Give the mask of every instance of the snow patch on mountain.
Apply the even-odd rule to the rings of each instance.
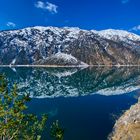
[[[74,57],[70,54],[67,54],[59,52],[60,53],[57,53],[51,57],[53,58],[51,59],[58,60],[60,59],[63,60],[68,63],[74,64],[74,65],[79,63],[79,61]],[[88,65],[86,63],[82,62],[81,61],[80,65]]]
[[[72,62],[73,60],[73,63],[77,63],[79,61],[77,59],[70,54],[67,54],[59,52],[60,53],[56,53],[56,54],[52,56],[52,58],[57,59],[62,59],[68,62]]]
[[[40,60],[36,63],[43,65],[51,65],[49,64],[54,65],[65,65],[70,66],[68,65],[72,66],[73,65],[74,66],[75,65],[79,66],[77,65],[81,66],[79,65],[88,66],[87,64],[78,60],[70,54],[67,54],[59,52],[45,59],[41,60]]]
[[[119,30],[112,29],[108,29],[106,30],[98,31],[92,30],[92,32],[93,32],[104,38],[112,40],[118,40],[125,41],[129,40],[134,41],[140,41],[140,36],[133,33],[127,32],[129,31]]]
[[[16,59],[13,59],[10,65],[14,65],[16,61]]]

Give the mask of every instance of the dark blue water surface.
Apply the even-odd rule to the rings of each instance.
[[[126,110],[130,108],[130,106],[136,103],[139,96],[140,88],[140,72],[139,68],[135,67],[108,68],[100,67],[94,67],[85,69],[77,68],[0,68],[0,73],[4,73],[7,77],[11,84],[16,82],[19,88],[20,94],[27,92],[31,94],[32,99],[30,103],[28,103],[28,112],[36,114],[39,116],[42,114],[47,113],[49,117],[47,124],[48,128],[53,121],[58,120],[61,125],[65,128],[65,133],[64,140],[107,140],[108,135],[111,133],[116,120]],[[47,135],[42,139],[46,139]]]
[[[61,97],[53,99],[33,99],[30,104],[29,107],[29,112],[37,114],[41,114],[45,113],[49,114],[49,123],[54,121],[55,120],[59,120],[61,125],[65,127],[65,140],[106,140],[108,136],[111,132],[116,119],[122,114],[124,110],[128,109],[131,105],[137,102],[138,101],[129,94],[127,95],[113,96],[105,97],[107,96],[95,95],[82,97],[70,98],[65,98]]]

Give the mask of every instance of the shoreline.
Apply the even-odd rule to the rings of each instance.
[[[139,140],[140,138],[140,132],[139,134],[140,130],[140,98],[137,103],[133,105],[127,110],[123,113],[121,117],[117,120],[115,124],[112,132],[109,137],[109,140],[129,140],[127,139],[135,140]]]
[[[119,67],[117,68],[122,67],[140,67],[140,65],[0,65],[0,67],[12,67],[10,68],[14,67],[12,68],[17,67],[47,67],[58,68],[56,67],[60,68],[59,67],[61,68],[66,67],[67,68],[71,68],[76,67],[74,68],[85,67]]]

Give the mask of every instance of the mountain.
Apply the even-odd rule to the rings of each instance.
[[[122,30],[106,29],[108,30],[96,31],[93,30],[94,33],[96,33],[101,36],[107,39],[113,40],[116,41],[124,41],[124,42],[132,44],[134,42],[139,42],[140,40],[140,36],[136,35],[137,34],[132,33]]]
[[[46,58],[47,59],[42,59],[32,64],[37,65],[60,65],[64,66],[75,65],[80,66],[84,66],[88,65],[84,63],[79,61],[74,57],[71,55],[59,52],[51,56]]]
[[[5,67],[7,68],[0,68],[0,73],[4,73],[6,76],[10,84],[13,85],[13,83],[17,83],[17,85],[21,94],[27,92],[25,93],[30,93],[31,97],[36,98],[44,98],[65,97],[73,97],[91,95],[96,94],[108,96],[124,94],[140,89],[140,69],[139,69],[135,67],[122,67],[118,68],[114,67],[113,68],[109,67],[89,67],[85,68],[77,67],[70,67],[60,68],[62,67],[54,68],[48,68],[50,67],[42,68],[28,68],[24,67],[20,68],[16,67],[17,68],[11,68]]]
[[[0,64],[3,65],[33,65],[31,64],[40,65],[98,65],[138,65],[140,62],[140,36],[126,31],[120,30],[114,30],[112,29],[100,31],[90,30],[84,30],[77,28],[72,28],[66,27],[62,28],[52,27],[43,27],[37,26],[18,30],[4,31],[0,31]]]

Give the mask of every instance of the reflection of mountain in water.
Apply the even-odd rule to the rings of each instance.
[[[85,69],[75,68],[13,68],[15,69],[7,68],[2,68],[0,69],[0,73],[4,73],[8,77],[9,81],[18,83],[18,86],[21,92],[22,92],[26,91],[31,93],[32,97],[42,98],[47,97],[52,97],[65,96],[63,97],[81,96],[94,94],[109,95],[117,95],[133,91],[140,88],[140,72],[139,68],[135,67],[123,67],[119,68],[103,67],[90,67]]]

